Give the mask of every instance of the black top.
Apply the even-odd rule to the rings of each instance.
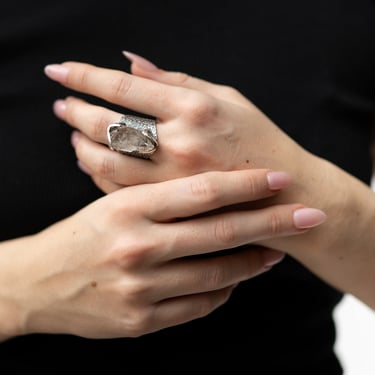
[[[312,152],[332,161],[364,181],[369,183],[371,174],[370,143],[370,121],[375,112],[375,4],[370,0],[318,0],[311,2],[296,0],[229,1],[124,1],[107,0],[101,3],[87,0],[55,2],[3,0],[0,6],[0,145],[2,165],[0,240],[33,233],[67,216],[102,194],[84,174],[78,170],[69,138],[71,129],[53,116],[51,108],[53,100],[67,96],[68,91],[44,77],[43,66],[72,59],[115,68],[128,69],[128,64],[121,54],[123,48],[143,55],[163,68],[184,71],[211,81],[231,85],[239,89],[299,143]],[[103,369],[118,368],[124,373],[145,373],[142,369],[178,373],[182,370],[227,369],[234,373],[265,374],[342,374],[333,350],[335,335],[332,311],[342,295],[288,257],[272,271],[242,284],[235,290],[228,303],[205,318],[135,339],[91,340],[71,336],[33,335],[13,339],[0,345],[0,368],[46,369],[52,375],[59,369]]]

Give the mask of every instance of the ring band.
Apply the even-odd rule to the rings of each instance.
[[[149,159],[156,150],[158,145],[158,138],[156,124],[156,120],[130,115],[123,115],[117,123],[108,124],[107,130],[108,146],[113,150],[123,154],[146,159]]]

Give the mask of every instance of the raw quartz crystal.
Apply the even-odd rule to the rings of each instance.
[[[127,126],[120,124],[112,124],[108,129],[108,134],[109,144],[112,149],[119,152],[124,154],[137,156],[147,158],[156,150],[157,143],[154,139],[152,134],[146,130],[141,131],[137,129]]]

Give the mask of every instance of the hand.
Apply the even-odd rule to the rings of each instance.
[[[163,71],[138,56],[126,53],[132,62],[132,75],[93,67],[89,65],[70,63],[47,68],[46,73],[52,78],[75,90],[98,96],[123,107],[154,116],[159,120],[160,147],[151,163],[133,158],[121,156],[94,142],[106,142],[104,135],[107,123],[117,121],[119,113],[105,110],[72,98],[55,104],[56,114],[81,131],[74,133],[74,143],[77,155],[84,169],[90,173],[97,185],[106,192],[124,185],[171,178],[176,175],[211,169],[224,170],[262,167],[287,171],[294,180],[293,185],[284,192],[260,202],[267,206],[277,203],[303,202],[306,206],[322,208],[328,216],[326,224],[304,235],[283,237],[261,241],[262,245],[285,251],[331,285],[356,296],[374,306],[373,280],[372,243],[374,202],[372,189],[337,166],[308,152],[298,145],[241,94],[230,88],[203,81],[185,74]]]
[[[55,111],[58,116],[80,131],[73,134],[73,144],[82,168],[91,175],[96,184],[107,193],[122,186],[161,181],[211,170],[235,170],[261,167],[287,171],[293,176],[298,176],[297,185],[304,170],[300,166],[306,166],[307,153],[285,134],[267,117],[249,101],[233,88],[214,84],[180,73],[168,72],[155,68],[145,69],[142,60],[135,58],[131,69],[137,75],[76,63],[67,63],[57,66],[53,65],[46,68],[48,76],[75,90],[96,96],[127,109],[157,117],[160,146],[149,162],[122,155],[107,149],[107,128],[108,124],[118,121],[121,114],[105,108],[91,105],[84,101],[71,97],[64,101],[58,101],[55,106]]]
[[[68,333],[92,338],[135,337],[207,315],[228,299],[235,285],[268,270],[283,258],[283,253],[251,245],[265,238],[304,233],[303,217],[315,215],[309,226],[315,226],[325,220],[321,211],[303,208],[299,205],[282,205],[255,211],[214,213],[221,207],[272,196],[290,184],[290,178],[284,173],[261,170],[247,170],[230,172],[212,172],[155,184],[139,185],[121,189],[94,202],[74,215],[33,236],[0,244],[0,338],[29,333]],[[218,251],[244,246],[236,252],[220,252]],[[3,326],[17,320],[10,329]],[[198,255],[213,253],[210,257]],[[211,211],[211,216],[201,215]]]

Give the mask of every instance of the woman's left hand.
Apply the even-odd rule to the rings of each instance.
[[[138,56],[131,54],[133,74],[101,68],[86,64],[71,62],[46,67],[46,73],[49,77],[74,90],[95,96],[114,104],[135,112],[155,117],[157,121],[159,147],[149,160],[126,156],[107,148],[107,125],[118,121],[122,114],[112,110],[72,97],[56,102],[54,108],[56,115],[80,131],[75,131],[72,136],[72,141],[82,169],[91,175],[97,186],[107,193],[125,185],[156,182],[212,170],[234,170],[259,167],[276,169],[288,171],[292,175],[301,176],[300,166],[304,164],[302,160],[310,155],[277,127],[274,123],[246,98],[233,88],[210,83],[181,73],[169,72],[159,69]]]

